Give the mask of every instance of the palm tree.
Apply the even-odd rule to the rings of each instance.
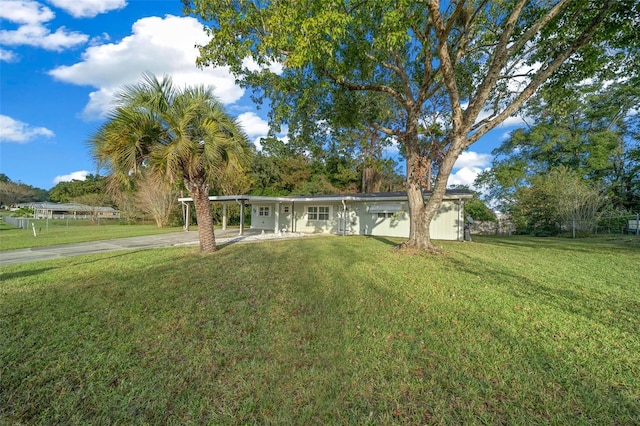
[[[208,196],[211,185],[224,175],[229,176],[229,171],[241,171],[248,159],[249,152],[247,138],[236,121],[226,114],[222,106],[209,88],[202,86],[179,89],[175,88],[170,77],[164,76],[161,80],[146,72],[141,83],[124,87],[116,97],[116,108],[109,114],[108,119],[90,140],[94,157],[97,163],[110,169],[113,178],[127,184],[145,168],[149,169],[164,182],[170,185],[183,184],[194,200],[201,252],[212,252],[216,250],[213,222]]]

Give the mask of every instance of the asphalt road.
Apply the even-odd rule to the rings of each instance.
[[[79,243],[4,251],[0,251],[0,266],[44,260],[125,250],[136,250],[199,244],[197,231],[178,232],[156,235]],[[215,230],[216,243],[243,240],[238,235],[238,229],[225,230],[227,231]],[[256,235],[259,231],[248,229],[243,232],[246,238]]]

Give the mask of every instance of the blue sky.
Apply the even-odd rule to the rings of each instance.
[[[138,81],[143,72],[150,71],[157,75],[170,74],[177,84],[211,84],[216,94],[224,104],[229,114],[237,117],[253,142],[267,134],[266,111],[257,109],[246,92],[235,84],[234,79],[224,68],[208,68],[200,71],[195,65],[197,54],[194,44],[207,41],[200,23],[194,17],[183,17],[181,0],[0,0],[0,171],[12,180],[48,190],[61,181],[80,179],[97,172],[86,141],[103,121],[114,92],[124,85]],[[490,152],[520,120],[514,119],[497,128],[461,156],[449,183],[470,184],[479,172],[489,166],[491,159]]]

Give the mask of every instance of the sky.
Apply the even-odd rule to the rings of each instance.
[[[112,105],[113,94],[125,85],[139,81],[143,72],[151,72],[158,76],[171,75],[175,84],[211,85],[229,115],[237,117],[252,142],[259,148],[259,139],[267,134],[269,127],[266,119],[268,111],[258,108],[250,99],[250,92],[239,87],[227,69],[210,67],[202,70],[196,67],[197,50],[194,46],[208,41],[202,25],[196,18],[183,16],[181,0],[0,0],[0,171],[14,181],[49,190],[59,182],[75,179],[83,180],[87,174],[98,173],[87,142],[103,122]],[[449,180],[449,184],[471,184],[479,172],[489,167],[492,159],[490,152],[522,122],[515,118],[499,126],[461,155]],[[392,147],[386,154],[392,158],[398,154]]]

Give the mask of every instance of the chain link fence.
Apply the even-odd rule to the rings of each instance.
[[[560,224],[561,233],[574,238],[586,236],[599,235],[631,235],[640,236],[640,214],[629,214],[625,215],[608,215],[588,220],[574,220],[576,219],[567,220]]]

